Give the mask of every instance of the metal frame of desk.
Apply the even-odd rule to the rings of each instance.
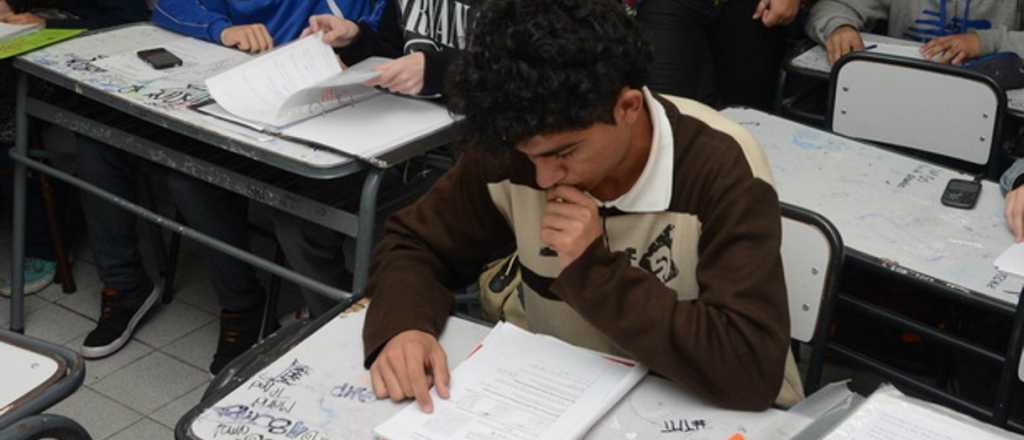
[[[22,59],[16,59],[13,64],[18,71],[16,90],[16,142],[9,154],[14,162],[14,191],[12,264],[11,329],[21,333],[24,329],[24,282],[23,269],[27,172],[29,168],[61,180],[110,202],[160,226],[283,278],[337,300],[348,300],[354,295],[318,281],[213,238],[99,188],[87,182],[27,156],[29,116],[52,123],[140,157],[146,160],[210,183],[238,194],[356,238],[353,291],[360,293],[367,283],[377,211],[377,198],[385,168],[378,168],[356,159],[345,160],[332,167],[315,167],[293,158],[250,146],[209,129],[166,117],[141,104],[122,99]],[[361,190],[358,213],[354,214],[193,157],[154,141],[93,119],[70,109],[29,97],[29,75],[64,88],[124,115],[281,170],[315,179],[335,179],[366,171]],[[379,157],[392,166],[451,142],[455,131],[449,126],[411,141]],[[121,28],[117,27],[84,34],[91,35]]]

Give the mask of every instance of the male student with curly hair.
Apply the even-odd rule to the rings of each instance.
[[[378,248],[367,292],[372,298],[364,329],[365,361],[378,397],[415,398],[424,411],[433,411],[428,389],[433,383],[442,399],[448,396],[447,357],[437,340],[453,304],[452,290],[471,283],[485,263],[517,249],[522,269],[524,307],[530,329],[589,348],[633,357],[688,390],[725,407],[752,410],[796,402],[803,394],[789,347],[789,319],[780,253],[780,207],[764,156],[750,134],[707,107],[690,100],[669,101],[645,87],[650,48],[619,2],[613,0],[490,0],[475,8],[466,51],[450,73],[448,93],[450,109],[463,115],[467,152],[427,195],[389,220]]]

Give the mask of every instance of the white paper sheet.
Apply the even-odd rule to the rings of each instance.
[[[1015,243],[1008,248],[995,260],[994,264],[997,270],[1021,277],[1024,277],[1024,243]]]
[[[845,420],[828,435],[824,440],[987,440],[1024,439],[1024,437],[1001,430],[945,408],[905,396],[893,387],[888,385],[883,385]]]
[[[896,44],[888,43],[884,42],[870,43],[865,42],[867,51],[921,60],[925,59],[920,52],[920,46]]]
[[[212,97],[225,109],[237,116],[277,128],[282,128],[294,123],[325,112],[350,102],[352,95],[364,95],[370,88],[360,84],[377,75],[372,67],[388,60],[383,58],[374,58],[344,72],[331,47],[324,43],[319,35],[312,35],[275,50],[237,67],[209,78],[206,83]]]
[[[393,440],[467,440],[482,439],[519,440],[580,439],[588,429],[646,375],[646,367],[613,359],[595,352],[573,346],[549,336],[536,335],[506,323],[499,323],[471,356],[452,372],[452,383],[449,400],[440,399],[433,389],[434,413],[424,414],[415,402],[374,430],[377,437]]]

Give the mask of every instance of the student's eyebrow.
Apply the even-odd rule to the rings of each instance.
[[[578,140],[576,141],[561,145],[549,151],[539,154],[533,156],[536,157],[549,157],[557,155],[561,153],[570,148],[574,147],[582,142],[582,140]]]

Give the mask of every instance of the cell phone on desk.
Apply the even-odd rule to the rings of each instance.
[[[138,57],[147,63],[155,69],[160,70],[183,65],[182,60],[170,52],[163,48],[156,48],[154,49],[142,50],[137,52]]]
[[[977,202],[982,188],[980,182],[970,180],[958,179],[950,179],[941,197],[942,204],[951,207],[963,209],[972,209]]]

